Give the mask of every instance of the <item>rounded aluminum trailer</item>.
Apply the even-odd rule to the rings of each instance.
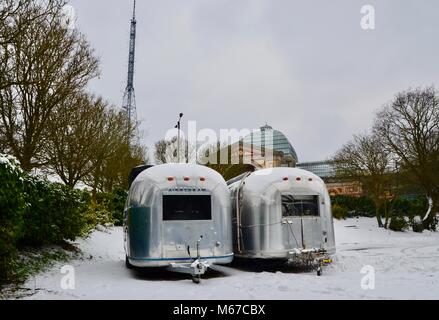
[[[314,174],[305,170],[293,168],[271,168],[249,173],[232,182],[229,187],[232,193],[232,203],[234,230],[234,246],[235,256],[244,258],[281,259],[297,262],[310,257],[315,258],[322,257],[320,261],[324,261],[330,255],[335,253],[335,240],[330,198],[323,180]]]
[[[124,238],[127,261],[127,266],[144,267],[166,267],[173,271],[188,273],[197,276],[205,272],[210,264],[229,264],[233,258],[232,229],[230,194],[227,186],[222,176],[213,170],[203,166],[188,164],[165,164],[149,168],[139,174],[131,185],[125,209]]]

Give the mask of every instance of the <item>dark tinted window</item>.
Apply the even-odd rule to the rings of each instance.
[[[318,196],[302,196],[282,195],[282,214],[284,217],[297,216],[319,216],[319,209]]]
[[[211,195],[163,195],[163,221],[201,220],[211,220]]]

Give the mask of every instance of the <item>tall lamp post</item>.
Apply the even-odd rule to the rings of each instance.
[[[175,125],[175,128],[178,129],[177,146],[177,162],[180,163],[180,136],[181,124],[181,120],[184,115],[185,114],[181,113],[180,112],[179,117],[176,127]]]

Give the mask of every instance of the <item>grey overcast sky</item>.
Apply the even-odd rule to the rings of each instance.
[[[327,159],[355,133],[363,132],[371,127],[375,111],[399,91],[414,87],[439,84],[439,0],[332,0],[159,0],[138,0],[137,18],[138,22],[135,83],[138,114],[145,132],[145,142],[151,147],[155,141],[163,138],[167,130],[175,124],[179,112],[185,112],[185,120],[196,120],[199,129],[256,128],[267,123],[286,134],[297,151],[300,162]],[[132,7],[132,0],[70,0],[77,14],[77,27],[85,34],[101,60],[102,76],[90,83],[90,91],[103,96],[113,104],[121,106],[126,79],[130,22]],[[376,29],[364,31],[360,25],[362,5],[374,5],[376,12]]]

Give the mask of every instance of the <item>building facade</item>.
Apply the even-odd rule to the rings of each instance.
[[[299,163],[297,166],[298,168],[309,171],[315,174],[321,178],[325,180],[331,178],[335,176],[335,170],[332,162],[330,161],[320,161],[316,162],[311,162]]]
[[[298,162],[297,154],[294,148],[288,139],[282,132],[275,130],[270,125],[266,125],[257,130],[256,130],[242,139],[240,144],[250,146],[256,150],[262,150],[261,156],[267,158],[273,155],[273,162],[269,161],[266,163],[278,167],[295,167]]]
[[[261,169],[275,167],[295,167],[312,172],[324,180],[331,196],[342,195],[357,196],[361,196],[363,192],[360,183],[355,181],[343,181],[337,178],[333,162],[329,161],[320,161],[299,163],[296,151],[286,136],[280,131],[273,129],[270,125],[266,125],[254,131],[239,141],[221,150],[221,152],[228,152],[231,163],[240,164],[250,164],[256,169]]]

